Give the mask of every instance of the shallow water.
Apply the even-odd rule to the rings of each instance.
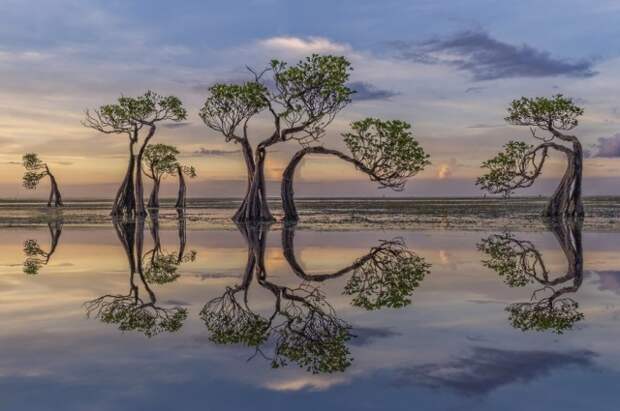
[[[462,409],[491,410],[614,410],[620,371],[620,264],[620,231],[584,229],[572,222],[542,230],[505,230],[480,226],[418,230],[382,228],[316,230],[302,227],[209,227],[182,220],[131,224],[70,225],[49,218],[49,223],[0,230],[0,374],[1,410],[118,410],[227,409],[449,410]]]

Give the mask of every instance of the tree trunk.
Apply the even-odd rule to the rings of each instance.
[[[137,216],[142,217],[146,216],[147,212],[144,203],[144,192],[143,181],[142,160],[144,152],[150,140],[153,136],[155,132],[156,128],[154,125],[151,125],[148,133],[140,149],[136,158],[135,192],[136,214]]]
[[[134,149],[135,141],[130,139],[129,152],[129,156],[128,167],[124,178],[117,192],[113,205],[111,213],[112,216],[116,216],[123,215],[132,216],[135,211],[134,182],[135,160]]]
[[[234,220],[237,222],[273,222],[275,220],[270,211],[267,202],[264,172],[266,153],[265,149],[260,148],[256,150],[255,161],[255,167],[248,193],[238,212],[235,215]]]
[[[246,193],[243,200],[238,209],[234,215],[232,219],[236,222],[243,222],[245,218],[246,211],[250,195],[250,191],[252,186],[252,183],[256,168],[253,155],[252,148],[247,140],[242,140],[241,145],[247,172],[247,180]]]
[[[153,185],[149,200],[147,205],[149,209],[159,209],[160,205],[159,202],[159,196],[160,180],[156,178],[156,179],[153,180]]]
[[[567,159],[567,168],[557,188],[544,211],[543,215],[547,217],[583,217],[584,211],[582,200],[582,184],[583,162],[583,154],[582,147],[579,141],[575,139],[572,141],[573,149],[569,149],[563,150]]]
[[[179,182],[177,201],[175,207],[178,209],[186,209],[186,184],[183,171],[181,165],[177,164],[177,171]]]
[[[299,219],[294,200],[294,178],[297,167],[305,155],[310,154],[314,154],[333,155],[341,159],[354,165],[359,170],[369,175],[373,174],[371,169],[370,171],[364,164],[353,158],[339,151],[318,146],[316,147],[307,147],[300,150],[293,156],[283,173],[281,185],[281,196],[285,222],[295,222]]]
[[[59,207],[63,206],[61,195],[58,186],[57,182],[55,178],[46,166],[47,173],[50,179],[50,183],[51,187],[50,190],[50,194],[47,206],[50,207],[52,206],[52,201],[54,204],[54,206]]]

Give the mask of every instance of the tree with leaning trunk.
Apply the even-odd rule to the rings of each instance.
[[[159,192],[161,181],[166,175],[173,175],[177,170],[177,155],[180,153],[176,147],[164,144],[149,145],[145,150],[142,165],[142,172],[154,182],[147,206],[150,209],[159,209]]]
[[[180,163],[176,163],[176,175],[177,173],[179,183],[177,199],[175,206],[177,210],[182,212],[186,207],[186,201],[187,189],[185,177],[194,178],[196,177],[196,169],[192,166],[181,165]]]
[[[390,188],[397,191],[402,191],[408,178],[412,177],[430,164],[429,157],[413,136],[410,124],[403,121],[395,120],[383,121],[373,117],[351,123],[351,131],[342,135],[350,154],[341,151],[320,146],[309,146],[298,151],[293,157],[283,173],[281,188],[281,194],[285,221],[293,222],[299,220],[294,200],[294,177],[298,166],[307,154],[332,155],[352,164],[359,170],[368,175],[371,180],[379,184],[380,188]]]
[[[504,119],[513,125],[529,126],[533,137],[542,142],[535,146],[521,141],[512,141],[505,145],[504,150],[495,157],[483,163],[482,167],[489,171],[477,180],[477,185],[494,194],[502,194],[507,197],[516,189],[530,187],[542,173],[544,164],[551,151],[556,151],[564,154],[567,160],[567,167],[561,180],[542,215],[549,217],[567,216],[572,217],[579,217],[584,215],[582,195],[583,151],[581,143],[577,137],[567,133],[578,125],[578,117],[583,114],[583,109],[574,104],[573,100],[559,94],[550,98],[540,97],[514,100],[508,110],[508,116]],[[547,134],[541,137],[536,133],[541,130]]]
[[[56,179],[50,170],[48,164],[41,161],[36,153],[27,153],[22,158],[22,163],[26,171],[23,177],[23,186],[28,189],[36,189],[43,178],[49,177],[50,181],[50,193],[47,205],[49,208],[53,205],[57,207],[63,206],[62,198],[58,186]]]
[[[144,95],[136,97],[120,97],[115,104],[108,104],[91,111],[87,110],[84,125],[106,134],[127,134],[129,138],[129,159],[126,174],[117,192],[111,214],[116,216],[121,215],[130,216],[134,215],[143,216],[147,214],[144,202],[144,192],[142,176],[140,169],[145,150],[156,131],[158,123],[164,121],[173,121],[178,122],[186,119],[187,113],[180,100],[174,96],[163,96],[148,90]],[[141,143],[140,138],[141,134],[145,134]],[[134,149],[139,146],[137,154]]]
[[[303,145],[319,140],[324,136],[326,127],[332,122],[338,112],[350,102],[353,91],[346,86],[351,68],[349,63],[344,57],[314,54],[294,65],[289,65],[283,61],[272,60],[269,66],[261,73],[250,69],[254,79],[243,84],[215,84],[209,90],[209,94],[200,112],[200,116],[207,127],[222,134],[228,142],[240,144],[247,170],[248,177],[246,195],[233,219],[238,222],[274,221],[267,203],[264,169],[268,148],[276,144],[294,140]],[[249,140],[248,126],[251,119],[266,110],[273,122],[273,131],[268,137],[260,141],[253,150]]]

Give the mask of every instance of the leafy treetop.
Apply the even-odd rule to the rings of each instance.
[[[179,98],[172,96],[162,96],[150,90],[143,95],[136,97],[129,97],[123,96],[118,99],[116,104],[106,104],[95,110],[86,112],[86,119],[83,124],[104,133],[132,133],[146,126],[154,127],[157,122],[169,120],[177,122],[187,119],[187,112]]]
[[[383,187],[388,187],[398,190],[403,190],[406,179],[422,171],[426,165],[430,165],[429,156],[412,136],[410,123],[398,120],[383,121],[375,118],[367,118],[360,121],[353,122],[351,126],[352,132],[344,133],[343,138],[354,159],[361,163],[368,172],[372,180],[377,182]]]
[[[176,147],[164,144],[151,144],[145,150],[143,160],[145,167],[146,167],[145,174],[154,180],[159,181],[165,175],[171,175],[175,173],[177,169],[177,155],[180,153]]]
[[[523,97],[513,101],[508,109],[508,116],[504,119],[511,124],[535,127],[550,131],[555,130],[570,130],[578,125],[578,118],[584,113],[583,109],[577,106],[572,99],[559,94],[550,98],[544,97],[529,98]]]

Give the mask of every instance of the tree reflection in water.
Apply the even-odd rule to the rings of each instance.
[[[40,269],[49,263],[57,248],[62,233],[63,223],[62,219],[48,222],[48,226],[50,237],[50,244],[49,251],[44,251],[40,246],[37,240],[33,239],[29,239],[24,242],[23,250],[25,257],[23,264],[23,272],[26,274],[33,275],[38,274]]]
[[[406,248],[402,240],[386,241],[371,249],[369,253],[345,268],[326,274],[307,274],[296,259],[294,251],[294,226],[284,226],[282,234],[282,246],[285,257],[292,270],[302,281],[296,288],[280,285],[268,279],[265,263],[266,241],[269,225],[242,225],[238,227],[248,245],[247,263],[241,283],[232,287],[227,287],[223,295],[208,302],[201,311],[201,317],[210,333],[210,339],[217,344],[240,344],[255,348],[256,352],[271,361],[272,367],[276,368],[294,363],[312,373],[327,373],[343,371],[351,364],[352,358],[346,343],[353,337],[351,325],[338,317],[319,287],[313,284],[353,273],[343,293],[354,296],[353,304],[370,309],[382,307],[402,307],[410,303],[409,296],[428,272],[430,266]],[[273,295],[273,309],[267,316],[253,311],[248,301],[248,294],[253,280]],[[269,357],[262,347],[273,344],[273,354]],[[399,278],[398,267],[402,267],[402,278]]]
[[[488,257],[482,261],[485,266],[497,272],[510,287],[521,287],[531,284],[538,284],[542,287],[534,291],[530,301],[510,304],[506,309],[509,313],[509,320],[514,327],[525,331],[530,330],[543,331],[548,330],[560,334],[571,329],[576,323],[584,318],[584,314],[579,311],[579,304],[568,295],[578,292],[583,280],[582,220],[577,219],[550,220],[548,225],[559,243],[567,262],[567,271],[562,275],[554,277],[545,264],[543,256],[530,241],[517,239],[512,233],[493,235],[481,241],[477,246]]]
[[[129,290],[127,294],[108,294],[85,303],[88,316],[97,318],[105,323],[114,324],[122,331],[132,330],[144,333],[147,337],[151,337],[162,332],[174,332],[179,330],[187,317],[187,309],[179,307],[164,307],[158,304],[156,295],[151,284],[166,284],[174,281],[179,277],[178,270],[179,264],[195,259],[195,251],[185,256],[185,234],[184,221],[178,219],[180,240],[179,250],[176,254],[163,252],[159,235],[159,223],[155,215],[151,220],[150,229],[153,241],[153,248],[144,254],[144,219],[140,218],[115,222],[116,232],[126,254],[129,264]]]

